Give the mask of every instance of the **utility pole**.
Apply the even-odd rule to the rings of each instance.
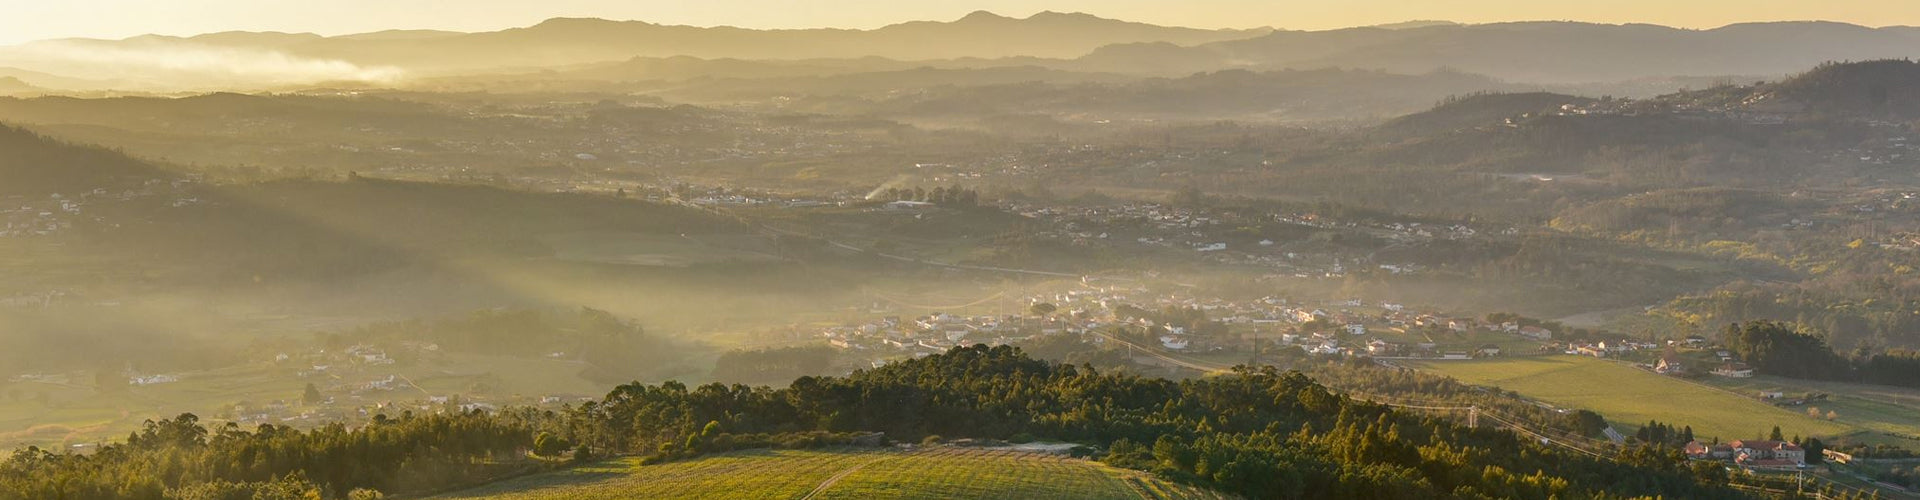
[[[1477,405],[1469,406],[1469,419],[1468,426],[1471,428],[1477,428],[1477,424],[1478,410]]]
[[[1258,368],[1260,365],[1260,356],[1259,329],[1256,325],[1252,333],[1252,355],[1249,365]]]

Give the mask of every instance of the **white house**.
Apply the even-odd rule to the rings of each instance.
[[[1753,376],[1753,371],[1751,367],[1743,363],[1729,362],[1711,371],[1713,374],[1733,378],[1747,378]]]
[[[884,208],[888,210],[916,210],[934,207],[933,203],[927,202],[903,200],[892,201],[885,204]]]

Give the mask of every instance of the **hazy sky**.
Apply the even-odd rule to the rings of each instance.
[[[822,27],[870,28],[908,20],[951,20],[975,9],[1022,17],[1041,10],[1078,11],[1127,20],[1201,27],[1243,27],[1272,26],[1291,29],[1320,29],[1424,19],[1482,22],[1517,20],[1574,20],[1617,23],[1642,22],[1687,27],[1714,27],[1736,22],[1820,19],[1876,26],[1920,24],[1920,0],[960,0],[0,0],[0,45],[56,37],[123,37],[146,33],[185,34],[232,30],[262,30],[340,34],[396,28],[429,28],[474,31],[528,25],[545,18],[563,16],[632,19],[671,24],[724,25],[763,28]]]

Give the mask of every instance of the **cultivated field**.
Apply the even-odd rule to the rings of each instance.
[[[1710,377],[1702,380],[1712,385],[1745,394],[1756,394],[1762,391],[1778,391],[1790,398],[1799,398],[1811,394],[1827,394],[1827,400],[1808,401],[1805,405],[1785,408],[1790,411],[1826,413],[1833,412],[1836,421],[1872,430],[1872,434],[1854,436],[1862,441],[1895,444],[1911,448],[1920,446],[1920,389],[1851,383],[1802,380],[1765,376],[1737,379]]]
[[[759,450],[730,453],[656,465],[639,465],[638,459],[619,459],[569,470],[514,479],[438,497],[442,499],[573,500],[646,498],[651,499],[830,499],[898,498],[915,499],[1172,499],[1225,498],[1211,492],[1157,480],[1146,473],[1109,467],[1096,462],[1022,452],[986,449],[940,448],[916,451],[843,449],[819,451]]]
[[[1861,433],[1864,429],[1842,419],[1835,421],[1811,418],[1799,411],[1783,409],[1732,392],[1635,368],[1626,364],[1588,357],[1560,355],[1464,361],[1401,361],[1403,365],[1450,376],[1472,384],[1493,386],[1558,406],[1596,411],[1624,432],[1630,433],[1651,419],[1678,426],[1692,426],[1697,437],[1726,440],[1761,438],[1776,424],[1789,436],[1837,436]]]

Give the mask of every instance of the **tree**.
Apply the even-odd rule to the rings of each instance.
[[[571,445],[564,439],[547,432],[541,432],[535,436],[533,443],[533,452],[538,455],[545,456],[557,456],[567,450]]]
[[[1803,445],[1805,452],[1805,461],[1810,464],[1816,464],[1823,463],[1825,446],[1822,441],[1814,437],[1809,437]]]
[[[313,383],[306,383],[304,390],[302,400],[305,404],[311,405],[321,403],[325,398],[323,395]]]
[[[1043,302],[1030,305],[1029,312],[1036,316],[1046,316],[1051,314],[1057,310],[1057,306],[1051,303]]]
[[[1768,439],[1774,441],[1784,441],[1785,438],[1780,427],[1775,425],[1770,432]]]

